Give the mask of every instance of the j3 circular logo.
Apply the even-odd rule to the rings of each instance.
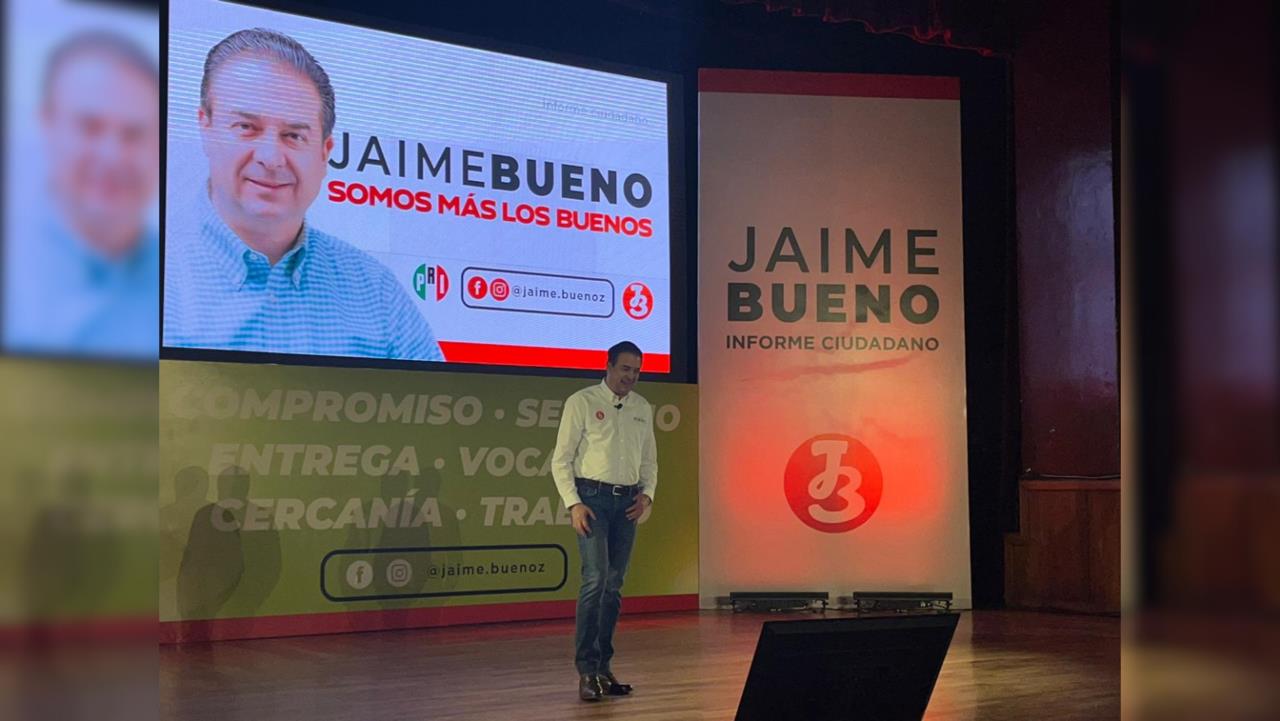
[[[882,471],[876,458],[866,446],[852,437],[838,434],[824,434],[808,439],[792,453],[785,469],[784,482],[785,495],[792,510],[803,523],[819,531],[829,533],[844,533],[861,526],[874,514],[881,500],[883,485]]]
[[[642,320],[648,317],[652,312],[654,303],[653,295],[648,286],[640,282],[634,282],[627,285],[622,296],[623,308],[627,315],[636,320]]]

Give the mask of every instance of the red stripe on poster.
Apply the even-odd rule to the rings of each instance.
[[[607,351],[473,343],[449,341],[439,341],[442,352],[447,362],[511,366],[603,370],[607,362]],[[671,369],[671,359],[669,354],[645,353],[643,357],[643,372],[656,373],[669,373]]]
[[[958,100],[960,96],[959,78],[934,76],[857,74],[711,69],[699,69],[699,91],[737,93],[920,99],[943,99]]]
[[[161,622],[159,630],[159,643],[166,644],[327,634],[506,622],[571,618],[575,615],[576,600],[559,601],[328,613],[191,621]],[[650,613],[697,610],[699,597],[695,594],[624,598],[625,613]]]

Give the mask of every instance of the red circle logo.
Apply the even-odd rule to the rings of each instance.
[[[605,415],[603,411],[598,410],[595,415],[597,419],[603,421],[605,417]]]
[[[808,526],[824,533],[844,533],[865,523],[877,509],[881,499],[883,484],[882,472],[877,460],[867,447],[853,437],[837,434],[822,434],[809,439],[793,452],[785,469],[784,488],[787,501],[795,515]]]
[[[490,292],[494,299],[498,301],[503,301],[508,297],[510,290],[508,283],[502,278],[498,278],[493,280],[490,286]]]
[[[622,297],[623,307],[627,315],[636,320],[642,320],[646,318],[652,313],[654,301],[651,291],[643,282],[632,282],[627,285]]]
[[[488,292],[488,283],[484,278],[477,276],[469,280],[467,286],[468,292],[471,297],[478,300],[484,298]]]

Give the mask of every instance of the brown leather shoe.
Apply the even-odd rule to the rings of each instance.
[[[629,695],[633,690],[632,685],[619,682],[610,671],[599,675],[600,685],[605,694],[618,696]]]
[[[579,689],[579,695],[582,701],[599,701],[604,694],[604,689],[602,688],[600,678],[594,674],[583,674],[580,676]]]

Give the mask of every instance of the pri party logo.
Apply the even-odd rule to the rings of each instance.
[[[784,490],[791,509],[802,522],[816,530],[827,533],[841,533],[850,531],[865,523],[875,512],[881,500],[883,477],[878,461],[869,449],[855,438],[839,434],[822,434],[809,439],[792,453],[785,469]]]
[[[420,299],[424,300],[428,298],[428,286],[434,287],[434,299],[438,301],[443,300],[449,289],[449,277],[442,265],[430,266],[423,264],[416,269],[413,279],[413,289]]]

